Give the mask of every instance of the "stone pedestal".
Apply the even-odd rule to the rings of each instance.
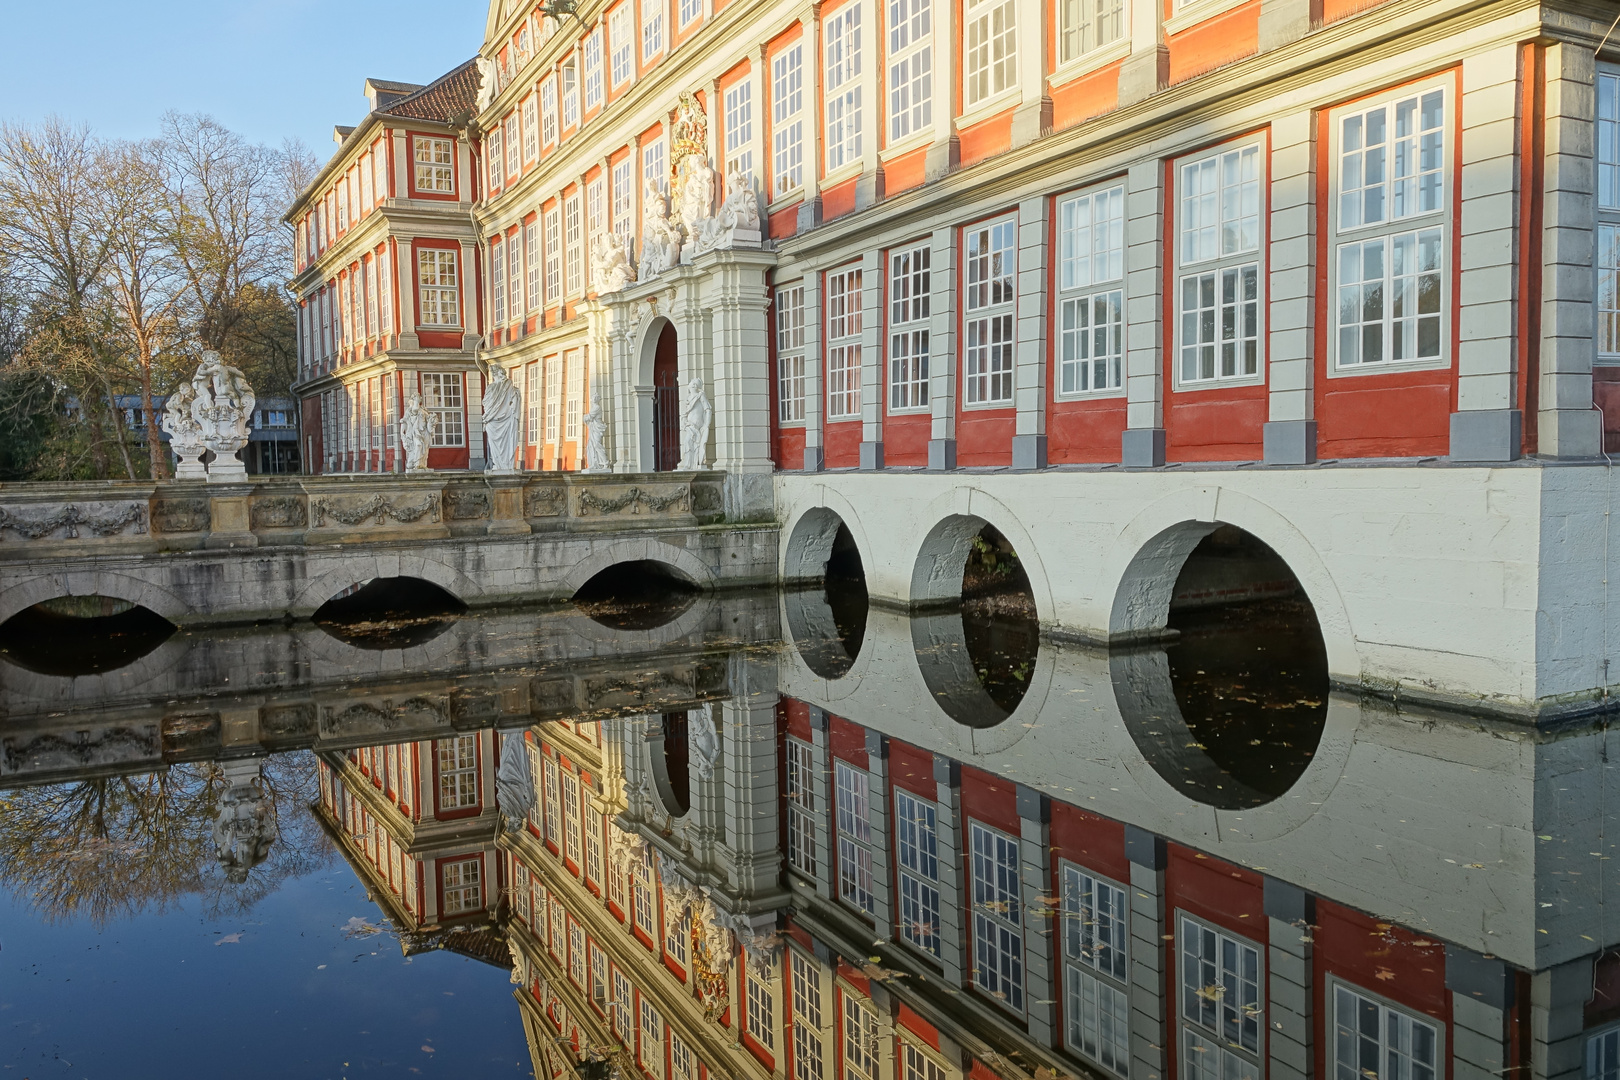
[[[210,492],[209,503],[211,530],[203,545],[208,548],[237,548],[258,546],[258,539],[251,530],[250,506],[251,485],[237,484]],[[211,483],[224,483],[211,471],[209,478]]]
[[[490,475],[488,482],[491,489],[491,516],[486,532],[490,535],[527,534],[532,531],[524,515],[523,496],[524,476],[520,473]]]

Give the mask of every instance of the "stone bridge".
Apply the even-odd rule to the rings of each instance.
[[[307,617],[332,597],[375,578],[410,577],[432,582],[471,607],[566,600],[594,575],[616,564],[651,560],[707,591],[774,582],[779,548],[776,524],[727,521],[728,477],[723,472],[630,474],[528,473],[507,475],[436,472],[419,475],[259,478],[252,482],[16,484],[0,486],[0,622],[39,602],[66,596],[104,595],[142,605],[177,625],[237,623]]]

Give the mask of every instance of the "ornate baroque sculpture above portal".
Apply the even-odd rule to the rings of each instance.
[[[679,261],[682,244],[680,227],[669,220],[665,198],[658,185],[649,179],[645,188],[643,236],[641,243],[641,259],[638,269],[638,279],[644,281],[674,267]]]
[[[677,468],[683,471],[698,471],[706,468],[706,457],[713,412],[704,390],[702,377],[694,375],[688,379],[682,413],[683,419],[681,442],[682,455]]]
[[[592,252],[591,279],[599,296],[620,291],[637,278],[631,260],[629,239],[612,232],[605,232],[598,236]]]
[[[600,394],[593,393],[590,408],[584,419],[587,437],[585,450],[584,471],[588,473],[604,472],[611,471],[605,446],[607,427]]]
[[[426,470],[429,445],[429,419],[420,392],[413,388],[407,391],[406,402],[401,421],[401,442],[404,450],[407,472],[415,472]]]
[[[761,218],[757,195],[751,177],[739,170],[733,169],[727,179],[727,196],[716,215],[702,222],[694,242],[689,245],[694,255],[720,248],[729,248],[737,245],[758,246],[761,241]]]
[[[170,436],[170,449],[175,453],[177,460],[174,479],[179,480],[203,480],[207,478],[207,470],[200,459],[208,448],[202,443],[202,428],[191,416],[191,404],[196,392],[191,380],[182,383],[168,396],[160,427]]]
[[[496,473],[517,472],[516,457],[520,434],[521,412],[521,394],[510,378],[504,366],[498,363],[490,363],[488,370],[488,384],[484,390],[482,402],[482,417],[489,450],[489,471]]]
[[[476,112],[481,113],[489,107],[497,90],[497,65],[495,60],[481,55],[477,59],[477,65],[480,76],[480,84],[475,104]]]
[[[215,455],[206,472],[210,481],[225,482],[245,480],[247,475],[244,465],[235,455],[248,443],[251,417],[256,403],[255,393],[241,371],[222,362],[218,353],[210,350],[203,353],[203,359],[187,386],[179,387],[166,404],[166,412],[173,413],[183,408],[189,413],[191,425],[185,425],[182,417],[165,417],[164,426],[174,440],[176,430],[184,427],[187,439],[195,439]],[[197,473],[187,468],[189,464],[183,457],[176,478],[197,478]]]

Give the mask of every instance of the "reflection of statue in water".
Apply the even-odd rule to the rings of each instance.
[[[521,410],[521,394],[510,378],[506,368],[498,363],[491,363],[489,367],[487,384],[484,391],[482,403],[483,424],[489,447],[489,471],[499,473],[517,472],[516,457],[520,432]]]
[[[408,391],[403,415],[401,421],[401,442],[404,450],[407,472],[426,470],[429,445],[429,419],[420,392],[413,388]]]
[[[705,394],[701,377],[694,375],[688,378],[682,412],[683,420],[681,443],[681,458],[676,468],[683,471],[697,471],[706,467],[707,447],[713,413],[712,408]]]
[[[250,870],[265,861],[276,838],[276,827],[270,803],[263,790],[259,761],[254,758],[226,762],[223,767],[227,787],[221,798],[213,830],[217,859],[230,883],[240,884],[246,881]]]
[[[587,437],[585,451],[585,472],[609,472],[609,463],[605,447],[606,425],[601,396],[593,393],[591,406],[584,419]]]
[[[536,799],[527,746],[522,732],[508,732],[503,738],[501,746],[501,760],[496,779],[497,805],[503,827],[510,835],[522,832],[525,820],[536,804]]]
[[[693,713],[688,735],[690,756],[690,767],[692,774],[702,780],[712,779],[720,748],[718,735],[713,716],[713,703],[706,703]]]

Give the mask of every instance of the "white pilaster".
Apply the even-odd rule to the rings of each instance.
[[[884,261],[879,250],[868,250],[861,255],[862,281],[862,332],[861,399],[862,437],[859,462],[861,469],[870,470],[883,468],[883,413],[885,386],[884,371]]]
[[[1152,158],[1132,165],[1127,176],[1125,237],[1126,251],[1125,348],[1127,423],[1122,449],[1122,462],[1128,466],[1146,467],[1164,464],[1163,312],[1164,206],[1164,170],[1161,162]]]
[[[1316,180],[1313,151],[1314,118],[1310,112],[1302,111],[1281,116],[1273,120],[1269,212],[1267,360],[1268,421],[1264,428],[1264,461],[1276,464],[1305,464],[1315,460],[1314,384],[1315,226],[1314,200]]]
[[[929,340],[929,397],[932,420],[927,467],[932,470],[947,470],[956,468],[956,328],[955,283],[959,229],[948,226],[934,231],[931,240],[931,318]]]
[[[1052,200],[1044,196],[1023,200],[1018,209],[1018,264],[1014,366],[1015,432],[1012,449],[1013,468],[1038,469],[1046,466],[1047,353],[1049,281],[1048,258]]]

